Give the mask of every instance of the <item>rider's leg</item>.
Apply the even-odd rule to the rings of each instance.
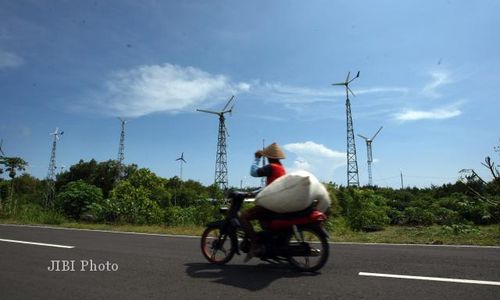
[[[270,211],[262,207],[258,206],[254,206],[243,213],[240,219],[240,223],[242,227],[250,241],[251,245],[250,244],[250,249],[245,259],[247,261],[257,254],[260,249],[258,244],[256,240],[256,234],[251,223],[252,219],[253,220],[267,219]]]

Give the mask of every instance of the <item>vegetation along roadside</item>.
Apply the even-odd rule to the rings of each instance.
[[[0,179],[0,222],[19,224],[45,224],[73,228],[197,235],[201,233],[204,225],[216,218],[220,218],[218,208],[223,194],[216,186],[205,186],[193,180],[182,181],[177,177],[167,179],[159,177],[149,170],[132,165],[126,166],[123,178],[117,181],[118,163],[112,160],[103,162],[91,160],[77,163],[58,175],[55,184],[55,194],[52,200],[46,197],[47,182],[33,177],[26,173],[17,176],[8,170],[10,179]],[[356,188],[349,188],[326,183],[332,199],[329,219],[327,226],[334,242],[361,242],[482,245],[500,245],[500,178],[495,178],[488,183],[471,177],[464,181],[426,188],[414,188],[396,189],[371,186]]]

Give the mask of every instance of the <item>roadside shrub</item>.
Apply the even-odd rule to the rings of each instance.
[[[409,225],[420,226],[430,226],[434,223],[436,219],[433,213],[423,208],[419,207],[415,207],[411,206],[413,207],[408,207],[404,210],[404,214],[406,221],[405,223]]]
[[[382,230],[385,226],[389,224],[390,220],[387,214],[388,211],[387,200],[381,196],[377,195],[372,190],[351,190],[351,197],[347,198],[347,220],[349,225],[353,230],[360,231],[360,230],[367,231],[373,231]]]
[[[479,231],[476,227],[466,224],[454,224],[450,225],[446,225],[441,227],[444,232],[451,233],[454,235],[457,235],[471,233],[478,233]]]
[[[56,207],[68,217],[78,220],[82,214],[87,212],[90,204],[102,201],[103,197],[101,189],[93,185],[87,183],[82,180],[67,183],[56,196]]]
[[[209,204],[204,204],[202,205],[186,207],[173,206],[165,208],[164,220],[166,225],[174,226],[191,225],[196,225],[203,226],[210,222],[214,220],[214,217],[218,211],[217,207]]]
[[[440,225],[449,225],[454,224],[461,223],[462,219],[459,213],[450,209],[442,207],[437,207],[432,209],[432,211],[435,217],[435,222]]]
[[[110,198],[99,202],[89,206],[91,214],[98,220],[102,220],[114,222],[136,224],[161,224],[163,212],[157,203],[149,198],[150,196],[150,191],[143,187],[133,187],[128,180],[123,180],[110,192]]]

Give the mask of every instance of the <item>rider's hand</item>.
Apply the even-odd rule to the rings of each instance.
[[[259,150],[255,152],[255,157],[258,158],[262,157],[263,155],[262,150]]]

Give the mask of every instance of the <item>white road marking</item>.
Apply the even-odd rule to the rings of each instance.
[[[41,246],[52,247],[59,248],[63,248],[70,249],[75,248],[74,246],[60,245],[55,244],[51,244],[35,242],[24,241],[16,240],[4,239],[0,239],[0,242],[7,242],[14,243],[25,244]]]
[[[363,272],[359,272],[358,276],[384,277],[389,278],[408,279],[415,280],[438,281],[442,282],[465,283],[470,284],[489,285],[493,285],[500,286],[500,282],[496,281],[471,280],[467,279],[461,279],[447,278],[435,277],[415,276],[405,275],[391,274],[371,273]]]

